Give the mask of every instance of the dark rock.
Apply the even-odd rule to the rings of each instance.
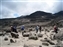
[[[3,34],[0,34],[1,37]]]
[[[6,33],[11,33],[11,30],[6,30]]]
[[[49,44],[47,43],[42,43],[42,45],[49,46]]]
[[[52,45],[54,45],[56,44],[51,41],[47,39],[45,41]]]
[[[42,42],[46,42],[46,41],[41,39],[40,41]]]
[[[6,41],[9,39],[6,37],[3,39]]]
[[[14,43],[16,42],[12,39],[10,39],[11,44],[12,43]]]
[[[46,40],[47,40],[47,38],[43,38]]]
[[[29,31],[32,31],[32,29],[29,29]]]
[[[19,38],[19,35],[15,33],[11,33],[12,38]]]

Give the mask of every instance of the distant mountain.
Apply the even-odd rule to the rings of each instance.
[[[63,25],[63,11],[61,11],[57,13],[53,14],[41,11],[35,11],[37,12],[33,12],[32,14],[20,17],[7,19],[0,19],[0,26],[4,27],[5,26],[18,25],[23,25],[21,24],[28,25],[39,25],[40,22],[40,25],[51,25],[49,26],[56,24],[56,23],[63,26],[62,23]],[[44,23],[46,24],[43,24]]]
[[[60,12],[53,14],[55,18],[52,22],[51,20],[51,24],[55,24],[56,22],[59,26],[63,26],[63,11],[60,11]]]
[[[52,16],[52,14],[51,13],[47,13],[42,11],[37,11],[33,13],[28,16],[30,18],[34,18],[44,16]]]
[[[47,13],[42,11],[37,11],[29,15],[32,16],[40,16],[51,15],[51,13]]]
[[[54,14],[44,12],[42,11],[37,11],[27,16],[25,16],[25,18],[30,19],[31,22],[36,22],[34,21],[38,22],[42,22],[47,21],[54,18],[53,15]]]
[[[63,16],[63,11],[61,11],[59,12],[54,14],[54,15],[58,16],[60,16],[58,15]]]

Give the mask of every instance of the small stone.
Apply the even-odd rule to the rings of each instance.
[[[12,39],[10,39],[11,44],[12,43],[14,43],[16,42]]]
[[[11,43],[7,44],[10,45],[10,44]]]
[[[9,39],[6,37],[3,39],[6,41]]]

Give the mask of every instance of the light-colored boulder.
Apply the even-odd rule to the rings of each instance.
[[[30,33],[23,33],[23,37],[29,37]]]
[[[29,36],[29,39],[38,40],[38,37],[36,36]]]
[[[39,37],[43,37],[43,34],[39,33],[38,36]]]
[[[41,47],[42,45],[42,43],[38,40],[34,41],[36,40],[30,40],[26,42],[25,41],[24,47]]]

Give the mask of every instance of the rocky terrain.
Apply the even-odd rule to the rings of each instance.
[[[17,34],[20,36],[14,38],[10,35],[12,34],[8,32],[0,32],[0,47],[63,47],[63,31],[62,33],[63,29],[63,28],[59,28],[58,33],[56,35],[53,31],[53,28],[49,27],[44,27],[46,28],[43,27],[41,32],[40,34],[39,30],[37,34],[36,31],[34,28],[28,28],[27,30],[25,29],[24,31],[20,30],[16,30],[18,31],[18,33],[14,33],[15,35],[14,36]],[[23,35],[22,33],[23,31]],[[47,29],[47,30],[46,31],[46,29]],[[55,36],[55,37],[54,38],[54,36]]]
[[[42,26],[53,26],[54,24],[58,24],[58,26],[63,26],[63,11],[60,11],[60,12],[54,14],[48,13],[47,12],[43,12],[43,11],[37,11],[29,15],[18,17],[17,18],[11,18],[9,19],[7,18],[7,19],[0,19],[0,27],[6,27],[6,26],[10,26],[14,24],[14,25],[18,25],[19,27],[20,25],[25,25],[25,26],[28,25],[29,26],[30,25],[30,26],[35,26],[35,25],[38,25],[38,24]],[[29,25],[28,24],[29,24]]]
[[[15,18],[5,19],[0,19],[0,47],[63,47],[63,11],[61,11],[57,13],[53,14],[41,11],[37,11],[29,15],[19,17]],[[10,26],[12,25],[16,25],[17,27],[17,29],[18,33],[13,33],[14,36],[12,37],[10,31]],[[56,35],[53,31],[53,25],[55,25],[56,23],[59,28],[58,32]],[[42,26],[42,28],[41,32],[36,33],[35,27],[37,26],[38,25]],[[23,32],[20,28],[22,24],[23,25],[25,26],[25,30]],[[15,38],[12,38],[14,37],[15,35]]]

